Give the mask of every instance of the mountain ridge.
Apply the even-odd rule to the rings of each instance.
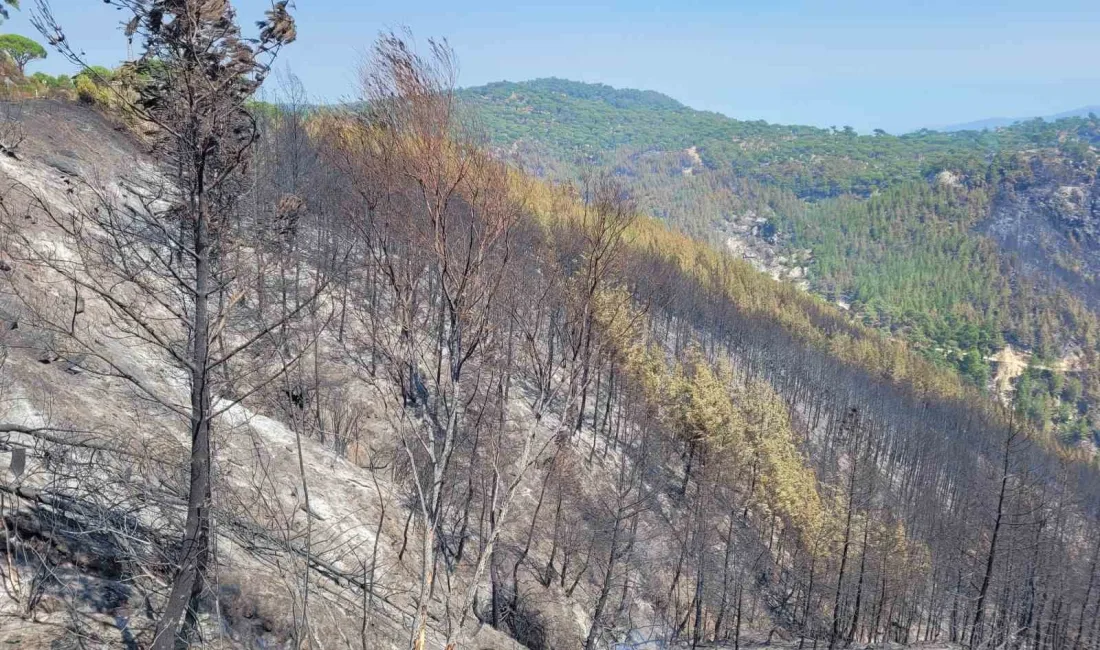
[[[576,99],[599,100],[617,108],[632,108],[642,106],[673,109],[713,115],[732,121],[798,129],[831,130],[826,127],[803,124],[771,122],[766,120],[737,117],[718,111],[695,108],[662,91],[614,86],[601,82],[586,82],[551,76],[519,81],[504,80],[463,87],[459,92],[466,95],[486,93],[499,89],[514,91],[531,90],[556,92]],[[1026,117],[993,117],[961,122],[955,122],[897,132],[882,130],[882,132],[901,137],[928,131],[948,133],[989,130],[1010,126],[1030,120],[1039,119],[1049,122],[1076,117],[1086,117],[1091,113],[1100,113],[1100,104],[1091,104],[1051,114]]]

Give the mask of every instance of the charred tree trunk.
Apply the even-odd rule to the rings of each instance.
[[[986,559],[984,574],[975,605],[975,614],[971,625],[970,640],[970,648],[978,648],[981,642],[982,626],[986,599],[994,570],[998,539],[1001,529],[1008,486],[1012,442],[1014,435],[1009,435],[1005,443],[1000,484],[993,528],[991,536],[990,546]]]

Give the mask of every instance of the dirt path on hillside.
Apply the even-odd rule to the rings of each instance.
[[[1026,352],[1020,352],[1011,345],[1007,345],[995,355],[986,357],[986,360],[996,364],[994,380],[998,393],[1003,397],[1009,395],[1013,390],[1012,382],[1021,375],[1031,363],[1032,355]],[[1074,354],[1068,354],[1052,365],[1036,364],[1032,366],[1038,369],[1059,372],[1075,372],[1081,369],[1081,362],[1080,355]]]

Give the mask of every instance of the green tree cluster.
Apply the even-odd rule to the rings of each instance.
[[[0,52],[15,62],[21,74],[25,73],[25,66],[31,61],[46,58],[47,52],[41,44],[29,38],[15,34],[0,35]]]

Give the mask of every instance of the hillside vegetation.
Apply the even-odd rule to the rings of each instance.
[[[150,52],[97,103],[25,102],[4,126],[23,135],[15,155],[0,157],[0,452],[9,465],[1,484],[0,637],[24,646],[203,647],[609,650],[625,643],[680,648],[835,648],[886,644],[1069,650],[1100,647],[1100,475],[1093,458],[982,395],[980,387],[818,296],[771,278],[720,249],[676,231],[638,207],[621,174],[591,171],[574,183],[549,183],[506,165],[470,130],[454,90],[456,60],[447,45],[433,42],[422,55],[393,33],[380,37],[365,68],[359,110],[307,110],[293,86],[271,108],[252,104],[273,52],[294,41],[294,22],[281,4],[268,13],[258,43],[240,40],[229,5],[211,1],[186,20],[138,11],[136,23]]]
[[[1066,131],[1097,139],[1096,122],[1088,118],[1070,118],[1051,124],[1037,119],[1002,130],[949,133],[922,131],[897,137],[880,131],[872,135],[859,135],[850,127],[826,129],[735,120],[717,113],[693,110],[662,94],[551,78],[520,83],[500,82],[463,90],[460,96],[475,109],[493,143],[503,146],[526,140],[532,142],[554,159],[572,163],[586,157],[599,161],[612,160],[619,148],[638,153],[654,151],[675,152],[695,146],[706,167],[718,170],[730,169],[740,176],[792,191],[799,198],[825,198],[847,193],[866,194],[904,181],[925,178],[932,172],[950,168],[965,173],[984,171],[989,158],[996,153],[1038,147],[1059,147],[1083,156],[1080,139],[1064,139]]]
[[[1037,425],[1058,432],[1070,443],[1090,440],[1100,429],[1100,422],[1090,409],[1100,396],[1096,365],[1096,269],[1089,260],[1096,250],[1096,191],[1100,121],[1091,115],[1048,122],[1033,120],[995,131],[860,135],[849,129],[824,129],[740,121],[691,109],[659,94],[551,79],[521,83],[501,83],[463,90],[462,98],[484,124],[491,141],[534,171],[553,178],[574,178],[589,166],[609,170],[625,181],[644,208],[683,232],[718,244],[733,236],[738,247],[779,260],[793,279],[808,277],[810,289],[827,299],[849,305],[861,321],[909,341],[932,360],[955,369],[979,387],[990,387],[990,360],[1007,343],[1035,352],[1040,365],[1073,354],[1089,357],[1072,378],[1044,376],[1045,392],[1021,396]],[[1077,381],[1085,399],[1068,399],[1054,386]]]

